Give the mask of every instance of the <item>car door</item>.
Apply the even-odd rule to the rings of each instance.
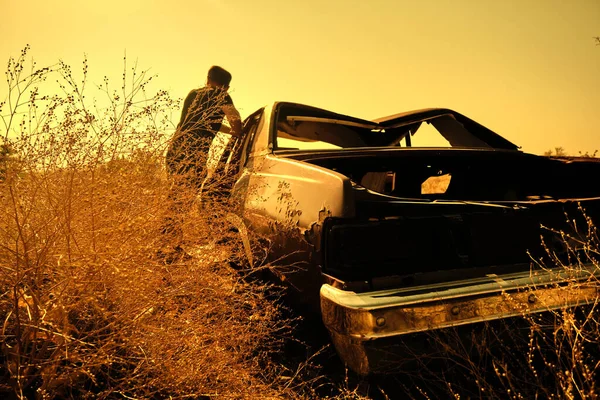
[[[229,164],[229,168],[233,168],[231,174],[237,177],[235,182],[232,195],[237,197],[244,203],[246,199],[250,173],[253,165],[253,161],[250,155],[252,153],[259,129],[263,122],[264,108],[261,108],[245,119],[243,125],[241,139],[237,141],[232,151],[232,156]]]

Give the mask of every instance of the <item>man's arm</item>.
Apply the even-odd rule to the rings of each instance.
[[[242,123],[240,115],[238,111],[233,104],[227,104],[222,107],[223,111],[231,127],[229,134],[237,138],[241,136],[242,127]]]

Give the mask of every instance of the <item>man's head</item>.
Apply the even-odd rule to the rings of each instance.
[[[207,81],[209,85],[221,87],[228,88],[231,81],[232,77],[231,73],[222,68],[218,66],[212,66],[208,72]]]

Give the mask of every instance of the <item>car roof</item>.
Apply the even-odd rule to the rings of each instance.
[[[295,106],[314,111],[319,114],[328,114],[339,118],[343,118],[351,121],[369,123],[375,123],[379,125],[383,128],[391,129],[395,126],[402,125],[415,121],[430,119],[443,115],[452,115],[455,119],[466,127],[474,136],[497,149],[518,150],[519,146],[511,142],[495,132],[460,113],[447,108],[428,108],[409,111],[378,118],[370,121],[342,114],[337,113],[320,108],[303,104],[290,102],[274,102],[273,108],[281,106]]]

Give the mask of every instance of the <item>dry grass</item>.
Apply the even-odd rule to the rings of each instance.
[[[0,159],[0,341],[0,397],[33,398],[307,398],[368,399],[365,383],[348,373],[325,366],[335,357],[331,347],[321,348],[322,336],[308,343],[292,339],[317,335],[310,324],[296,328],[296,317],[281,306],[277,289],[230,268],[226,261],[245,257],[242,245],[224,216],[235,206],[227,198],[200,209],[195,204],[185,216],[184,233],[191,259],[165,264],[156,252],[168,244],[159,232],[169,211],[166,201],[170,183],[165,172],[163,156],[172,113],[180,106],[163,91],[148,94],[149,77],[135,67],[125,70],[122,85],[114,91],[106,80],[99,89],[110,101],[105,109],[96,109],[85,102],[86,62],[79,78],[64,64],[25,72],[27,48],[20,57],[9,62],[9,100],[1,105],[4,141]],[[445,337],[446,357],[450,367],[475,380],[477,389],[456,387],[443,373],[438,381],[420,378],[421,392],[424,397],[438,383],[443,393],[477,397],[516,397],[533,393],[548,397],[595,397],[598,364],[593,351],[599,336],[595,303],[589,314],[556,313],[549,332],[534,317],[521,320],[530,329],[529,342],[503,344],[503,353],[493,353],[483,340],[476,356]],[[46,78],[58,78],[61,83],[56,95],[41,95]],[[481,374],[479,360],[492,360],[498,373]],[[598,245],[594,230],[588,232],[589,247]],[[510,377],[533,376],[533,385]],[[375,380],[370,390],[386,398]],[[553,364],[542,373],[532,366]],[[522,344],[521,358],[510,358]],[[407,383],[404,376],[394,390]],[[414,394],[414,384],[405,391]]]
[[[196,211],[187,218],[188,241],[196,243],[197,253],[192,260],[167,265],[155,256],[164,239],[159,233],[165,214],[165,201],[169,186],[163,167],[164,138],[159,124],[176,104],[163,91],[147,97],[144,88],[149,78],[134,69],[126,75],[134,81],[130,89],[124,77],[122,91],[111,92],[107,82],[102,90],[113,98],[108,109],[93,114],[84,101],[84,84],[78,84],[66,65],[24,73],[26,51],[9,65],[11,101],[4,104],[5,142],[10,144],[11,155],[2,159],[4,169],[0,189],[0,307],[2,311],[0,391],[17,397],[132,398],[164,397],[273,398],[281,397],[269,382],[268,355],[278,347],[278,338],[289,326],[286,320],[280,320],[276,302],[267,298],[267,286],[249,285],[224,263],[223,254],[232,255],[238,250],[208,240],[228,230],[225,222],[218,222]],[[63,93],[49,97],[39,95],[37,88],[47,77],[60,75]]]
[[[163,393],[171,395],[237,397],[267,396],[271,391],[257,373],[267,359],[271,338],[287,327],[285,321],[278,322],[276,305],[265,298],[264,287],[245,283],[219,259],[219,254],[231,252],[225,247],[208,246],[191,261],[166,265],[154,257],[166,184],[157,180],[157,169],[124,162],[119,167],[88,171],[21,172],[21,177],[9,177],[2,188],[7,207],[2,210],[3,239],[2,258],[2,296],[0,305],[5,316],[3,333],[4,379],[19,396],[31,395],[32,390],[49,395],[111,397],[115,394],[144,398]],[[192,223],[199,225],[206,222],[199,216]]]
[[[505,302],[514,306],[521,316],[503,320],[429,333],[425,339],[435,357],[419,359],[414,374],[406,373],[402,382],[411,398],[443,398],[530,399],[536,398],[561,399],[598,399],[598,386],[600,370],[600,296],[588,297],[588,303],[577,308],[567,307],[541,313],[528,313],[528,306],[505,292]],[[566,305],[574,294],[582,290],[589,291],[600,286],[597,274],[600,243],[595,226],[580,207],[579,215],[566,216],[573,223],[573,231],[569,233],[547,229],[548,233],[561,236],[570,255],[568,264],[558,258],[552,249],[547,248],[547,255],[534,261],[538,270],[559,267],[562,275],[571,279],[568,284],[552,284],[544,286],[558,291]],[[588,276],[588,279],[580,280],[580,276]]]

